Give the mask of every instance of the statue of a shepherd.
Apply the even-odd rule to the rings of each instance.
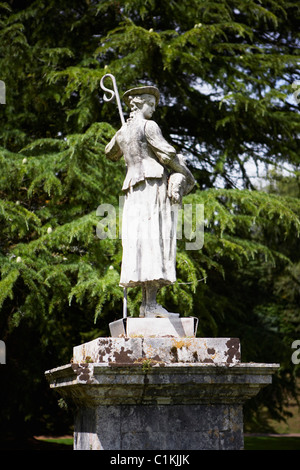
[[[122,189],[125,193],[125,199],[123,211],[122,236],[123,255],[120,281],[120,285],[124,287],[142,286],[143,299],[140,308],[140,317],[176,317],[180,314],[169,312],[156,302],[157,291],[160,287],[174,283],[176,279],[176,235],[178,206],[181,202],[182,196],[186,194],[193,188],[195,181],[191,173],[181,158],[177,156],[174,148],[164,138],[159,127],[151,118],[159,101],[159,92],[157,88],[152,86],[145,86],[127,90],[123,97],[131,111],[130,116],[106,147],[105,152],[108,158],[115,161],[124,156],[127,167],[127,172]]]

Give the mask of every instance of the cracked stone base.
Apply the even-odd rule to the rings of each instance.
[[[278,368],[279,364],[240,363],[240,341],[235,338],[99,338],[86,344],[74,347],[72,363],[44,372],[51,388],[59,393],[69,404],[75,404],[74,439],[74,450],[80,450],[230,450],[243,448],[243,404],[272,382],[272,375]]]
[[[111,365],[132,364],[141,363],[148,361],[151,365],[158,364],[186,363],[193,364],[199,363],[230,364],[235,364],[240,362],[241,353],[240,348],[240,343],[238,338],[185,338],[170,337],[162,338],[158,337],[114,338],[104,338],[102,337],[73,348],[73,363],[80,363],[90,362],[95,363],[108,363]]]

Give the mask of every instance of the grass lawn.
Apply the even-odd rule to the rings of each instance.
[[[244,436],[244,446],[245,450],[300,450],[300,437],[289,437],[285,436],[283,437],[279,435],[275,437],[271,436]]]
[[[40,439],[44,442],[46,442],[56,444],[61,444],[73,446],[73,438],[69,437],[71,438],[48,438]]]

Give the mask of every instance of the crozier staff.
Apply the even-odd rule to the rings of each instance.
[[[123,213],[122,240],[123,252],[120,285],[126,287],[142,286],[143,298],[140,310],[140,317],[165,317],[178,316],[179,314],[169,312],[156,302],[157,290],[162,286],[174,283],[176,279],[176,247],[177,203],[181,202],[182,196],[190,191],[195,184],[195,180],[183,161],[179,159],[174,148],[164,138],[159,127],[151,118],[159,101],[159,90],[151,85],[128,90],[122,97],[131,110],[129,119],[125,122],[106,147],[105,152],[109,159],[116,161],[123,155],[127,166],[127,172],[122,188],[125,194],[125,199]]]

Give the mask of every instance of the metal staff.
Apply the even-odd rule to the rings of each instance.
[[[122,125],[126,122],[124,118],[120,99],[116,82],[115,77],[111,74],[107,74],[102,77],[100,82],[100,86],[103,91],[108,92],[111,96],[108,98],[105,93],[104,93],[103,97],[104,101],[108,102],[114,100],[112,99],[116,98],[118,108]],[[113,90],[106,88],[103,82],[106,77],[107,79],[107,77],[111,78],[113,85]]]
[[[100,85],[101,89],[111,95],[110,97],[107,97],[105,93],[104,92],[103,97],[104,101],[109,102],[116,98],[118,108],[122,125],[126,122],[125,121],[122,109],[121,103],[117,86],[115,78],[112,74],[106,74],[101,78]],[[127,289],[125,286],[123,289],[123,318],[127,318]],[[106,78],[109,77],[112,81],[113,86],[113,90],[107,88],[104,84],[104,79]]]

